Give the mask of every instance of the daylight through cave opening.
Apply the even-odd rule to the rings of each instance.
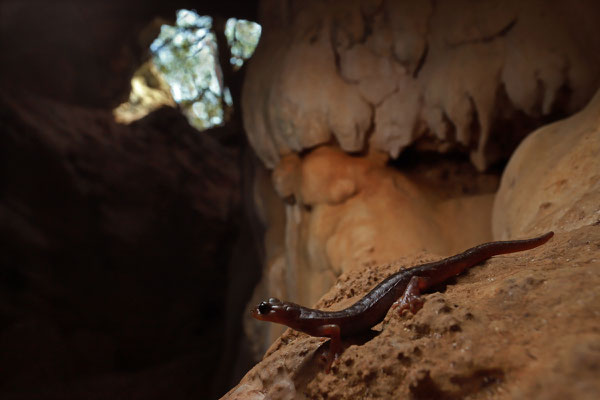
[[[225,78],[226,72],[222,69],[229,68],[231,73],[237,73],[252,55],[259,41],[262,29],[260,25],[252,21],[230,18],[223,24],[218,24],[209,16],[202,16],[192,10],[177,10],[175,25],[162,24],[158,35],[149,48],[149,60],[142,64],[132,77],[129,99],[114,110],[115,119],[122,123],[130,123],[163,106],[178,107],[196,129],[203,130],[226,123],[231,116],[234,106],[231,91]],[[218,34],[224,35],[229,59],[229,65],[222,65],[219,56]]]

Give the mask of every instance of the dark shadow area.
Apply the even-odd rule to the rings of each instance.
[[[246,196],[252,187],[254,159],[238,118],[231,119],[233,124],[198,133],[178,110],[164,107],[129,125],[115,123],[111,109],[128,95],[131,73],[148,57],[147,48],[140,44],[140,33],[155,17],[174,18],[176,9],[190,6],[207,15],[253,19],[256,15],[256,1],[192,2],[141,1],[125,2],[68,1],[53,3],[34,1],[1,2],[0,49],[3,53],[0,83],[0,371],[0,399],[96,399],[117,398],[142,399],[179,399],[218,398],[251,366],[241,327],[241,314],[260,273],[260,239],[262,232]]]

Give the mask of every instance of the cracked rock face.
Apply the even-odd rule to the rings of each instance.
[[[243,97],[245,126],[251,143],[264,163],[270,168],[275,167],[283,155],[312,148],[320,144],[334,142],[345,152],[380,150],[395,158],[404,147],[414,143],[440,151],[457,148],[469,153],[474,164],[481,169],[508,155],[531,128],[583,108],[600,82],[600,28],[592,16],[600,14],[600,3],[493,1],[480,3],[464,1],[412,2],[400,1],[301,1],[282,3],[264,0],[261,22],[264,28],[260,44],[248,68]]]

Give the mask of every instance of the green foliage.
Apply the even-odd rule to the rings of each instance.
[[[150,47],[153,57],[153,61],[169,85],[174,99],[186,114],[192,125],[201,130],[224,123],[224,107],[231,106],[231,99],[228,89],[223,87],[217,53],[217,46],[212,27],[212,18],[200,15],[188,10],[178,10],[176,26],[162,25],[160,34]],[[251,56],[258,42],[261,29],[259,25],[249,21],[231,19],[227,21],[225,34],[231,49],[232,56],[231,63],[238,68]]]

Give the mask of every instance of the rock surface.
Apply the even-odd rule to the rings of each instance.
[[[414,315],[398,315],[393,310],[372,332],[344,340],[344,352],[329,374],[323,372],[320,356],[329,346],[323,341],[288,329],[271,347],[260,362],[224,399],[298,399],[411,398],[418,399],[491,398],[498,399],[563,398],[594,399],[600,396],[600,249],[600,203],[598,199],[600,124],[600,94],[583,111],[569,118],[541,129],[522,144],[507,167],[494,207],[495,239],[529,237],[551,230],[558,232],[550,242],[530,251],[495,257],[425,296],[425,307]],[[321,207],[349,205],[353,198],[369,192],[358,181],[382,189],[385,179],[377,180],[375,171],[387,177],[384,166],[374,167],[370,159],[352,159],[347,166],[339,160],[326,168],[324,163],[337,157],[351,157],[330,154],[323,160],[317,160],[331,150],[325,149],[313,152],[291,165],[301,165],[299,174],[285,169],[297,186],[281,184],[280,194],[292,193],[301,202],[310,202],[313,215]],[[359,268],[346,268],[331,289],[315,304],[318,309],[340,310],[353,303],[385,277],[403,267],[437,259],[441,251],[423,244],[426,254],[400,257],[392,264],[381,263],[378,252],[371,253],[372,263],[365,257]],[[373,219],[373,231],[389,222],[393,207],[386,208],[371,198],[367,203],[382,214]],[[406,212],[415,202],[421,207],[426,196],[414,196],[412,202],[387,195],[382,197],[395,199],[393,203]],[[414,192],[408,188],[435,187],[425,174],[418,181],[421,185],[395,185],[403,196]],[[349,260],[358,246],[348,245],[342,252]],[[443,231],[427,237],[430,243],[442,242]],[[321,166],[306,179],[304,175],[312,163]],[[415,218],[430,221],[436,214],[428,211],[426,218],[417,212]],[[356,215],[356,209],[347,209],[340,220]],[[465,231],[455,231],[454,235],[462,236],[472,229],[459,224]],[[355,229],[347,227],[343,230],[352,238]],[[444,217],[453,216],[452,207],[447,207]],[[350,183],[337,183],[350,175]],[[379,246],[383,239],[373,240]]]
[[[318,339],[289,329],[278,339],[265,356],[224,399],[306,399],[407,398],[421,399],[482,398],[505,399],[560,398],[595,399],[600,395],[599,367],[600,363],[600,262],[600,222],[558,234],[544,246],[526,252],[496,257],[462,275],[438,292],[426,295],[424,308],[414,315],[389,312],[385,320],[370,333],[343,341],[345,350],[328,375],[324,371],[319,356],[329,345]],[[359,298],[383,278],[402,267],[438,258],[428,255],[404,258],[394,264],[373,266],[341,276],[336,284],[315,306],[325,309],[341,309]]]
[[[108,0],[102,2],[71,0],[55,2],[40,2],[36,0],[5,0],[0,3],[0,52],[4,55],[0,67],[0,86],[26,89],[60,101],[85,106],[112,108],[126,100],[131,90],[130,82],[135,70],[148,58],[148,48],[160,31],[160,25],[166,21],[173,21],[177,10],[184,8],[195,8],[204,15],[232,17],[256,20],[257,0],[224,0],[219,2],[188,0],[132,0],[128,1]]]
[[[246,163],[248,147],[242,131],[232,124],[202,135],[191,127],[177,109],[161,109],[128,126],[115,123],[112,109],[129,96],[132,74],[149,56],[149,45],[158,35],[162,23],[174,23],[177,9],[188,8],[223,21],[230,17],[256,20],[257,0],[190,1],[186,0],[79,1],[2,0],[0,8],[0,262],[0,399],[181,399],[214,398],[224,393],[249,368],[249,356],[235,366],[235,358],[244,353],[240,315],[261,270],[253,238],[261,233],[250,232],[243,194],[252,163]],[[239,101],[237,91],[229,86],[235,104]],[[167,103],[173,104],[169,96],[154,92]]]
[[[493,221],[494,237],[503,239],[517,235],[527,234],[535,230],[546,230],[555,225],[567,231],[600,220],[600,90],[585,109],[569,118],[544,127],[530,135],[515,152],[506,168],[494,205]]]
[[[249,304],[254,305],[263,299],[275,296],[302,304],[314,304],[335,282],[340,275],[369,265],[390,262],[401,256],[426,251],[436,254],[449,255],[491,239],[490,219],[493,196],[498,180],[495,175],[478,175],[473,168],[458,168],[461,164],[450,161],[445,164],[429,161],[427,169],[407,169],[402,172],[386,164],[385,155],[351,156],[335,148],[322,146],[301,157],[293,155],[285,156],[273,173],[273,179],[278,198],[265,191],[262,203],[268,203],[272,213],[280,207],[283,198],[285,202],[285,219],[280,211],[264,222],[278,235],[267,237],[265,245],[268,252],[277,256],[269,256],[260,285],[255,291]],[[246,315],[246,329],[257,345],[256,354],[260,356],[282,331],[282,327],[257,321]]]
[[[243,94],[244,122],[251,143],[262,161],[273,169],[283,155],[306,150],[321,144],[336,142],[346,152],[380,150],[396,158],[402,149],[416,142],[440,152],[453,147],[470,153],[472,161],[480,170],[508,156],[520,140],[535,126],[582,108],[591,97],[600,82],[600,31],[595,16],[600,15],[600,2],[491,1],[480,3],[468,1],[389,1],[377,0],[277,2],[265,0],[262,4],[263,36],[248,69]]]
[[[226,307],[237,313],[244,302],[231,306],[242,291],[228,292],[228,264],[241,223],[236,215],[240,206],[240,178],[237,150],[225,147],[207,134],[199,135],[176,109],[162,109],[129,126],[115,123],[112,111],[71,105],[30,94],[0,92],[0,370],[0,395],[1,399],[36,398],[92,398],[84,393],[97,393],[99,398],[115,398],[126,394],[132,398],[188,398],[186,393],[195,393],[200,397],[213,396],[227,384],[215,376],[215,366],[223,357],[225,347],[238,342],[225,344],[226,314],[214,311]],[[246,253],[244,268],[235,274],[251,282],[258,269],[250,253]]]

